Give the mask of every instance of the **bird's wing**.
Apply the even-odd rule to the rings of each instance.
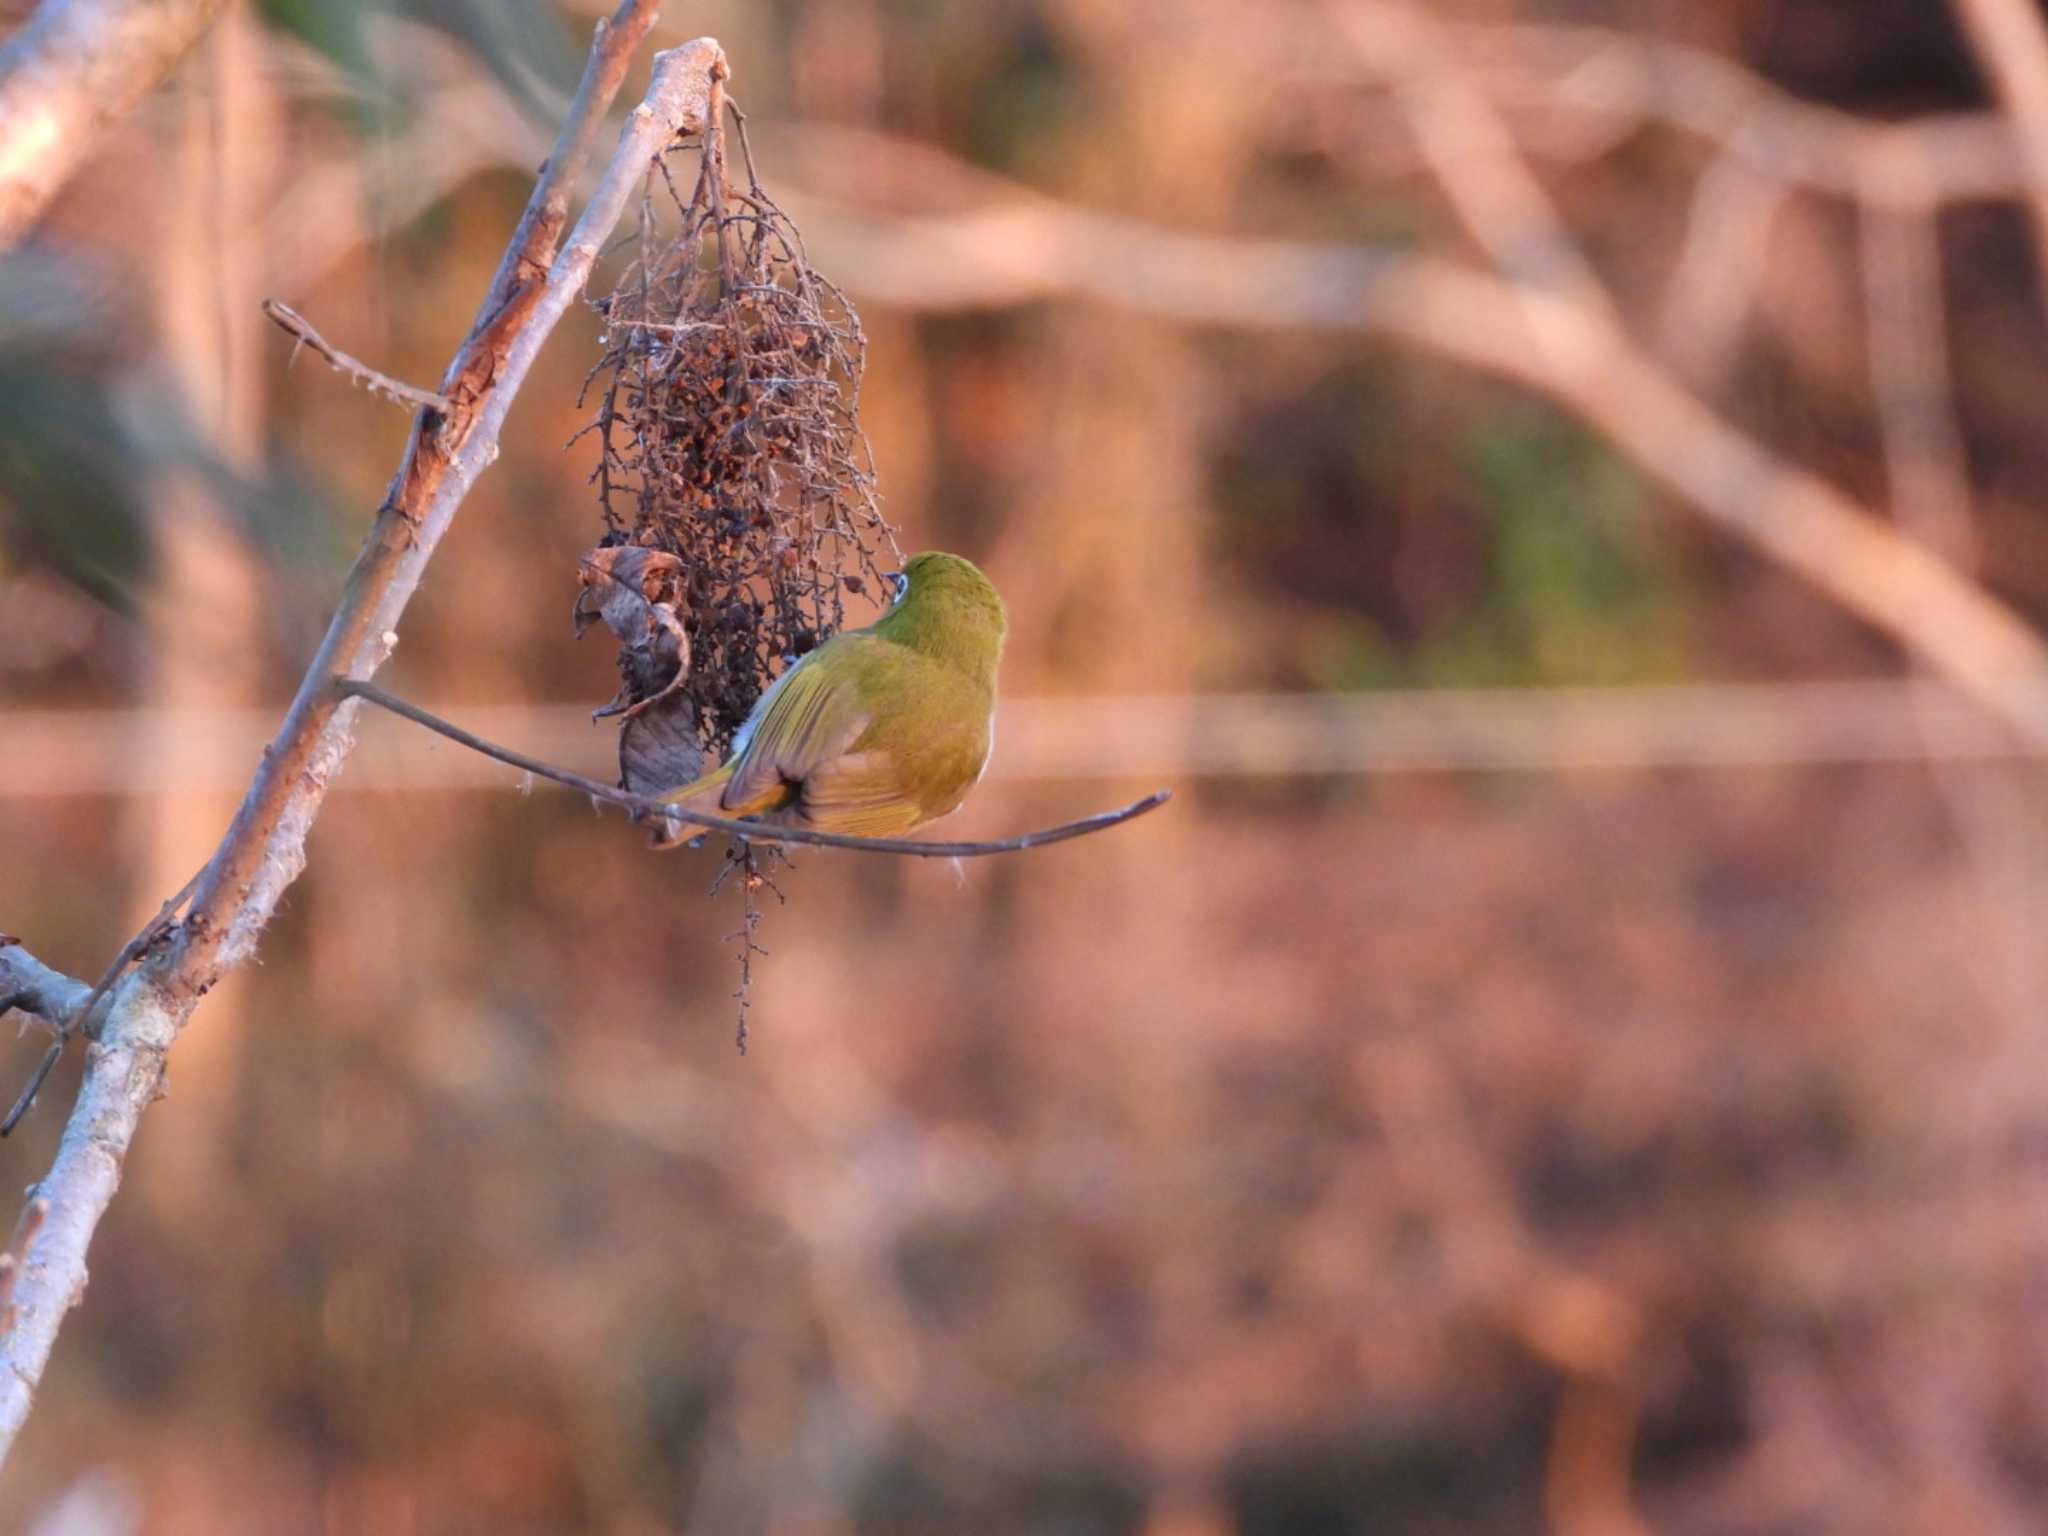
[[[804,781],[799,802],[804,820],[823,830],[859,836],[886,837],[909,831],[926,819],[922,807],[906,794],[901,769],[884,750],[841,753],[817,768]]]
[[[726,812],[738,815],[756,814],[789,802],[791,785],[806,783],[821,767],[846,752],[870,723],[857,686],[862,668],[845,651],[859,645],[884,643],[863,635],[845,635],[805,657],[776,683],[758,720],[751,723],[746,746],[737,758],[720,802]],[[833,667],[819,664],[832,652]]]

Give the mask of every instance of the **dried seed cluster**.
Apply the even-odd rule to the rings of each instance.
[[[685,639],[678,648],[687,672],[654,679],[622,661],[627,681],[612,711],[682,713],[711,761],[717,760],[784,659],[801,656],[843,625],[845,592],[880,592],[878,552],[897,562],[893,536],[877,505],[870,457],[857,415],[866,344],[852,303],[809,265],[796,227],[763,190],[736,111],[747,184],[744,192],[729,184],[721,114],[699,145],[695,186],[683,197],[665,160],[643,199],[636,254],[610,295],[595,302],[604,319],[604,352],[585,389],[599,400],[592,428],[602,446],[593,478],[608,527],[602,547],[633,546],[675,557],[675,575],[664,594]]]

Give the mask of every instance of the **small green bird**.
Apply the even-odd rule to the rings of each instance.
[[[980,778],[992,748],[996,675],[1006,628],[1005,607],[992,585],[972,563],[956,555],[929,551],[913,556],[892,579],[898,592],[894,603],[872,626],[836,635],[790,667],[771,685],[734,738],[732,756],[717,770],[661,797],[667,803],[708,813],[861,836],[894,837],[955,810]],[[685,826],[665,847],[696,836]]]

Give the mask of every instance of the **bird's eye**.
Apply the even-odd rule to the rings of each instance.
[[[907,573],[900,571],[885,572],[885,579],[891,584],[894,594],[892,602],[900,602],[908,592],[910,582]]]

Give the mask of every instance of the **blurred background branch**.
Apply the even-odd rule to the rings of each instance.
[[[164,79],[219,15],[225,0],[44,0],[0,49],[0,251],[17,245],[63,182],[100,146],[102,138]]]
[[[1852,199],[1884,194],[1866,171],[1897,139],[1916,144],[1931,169],[1934,197],[1943,204],[2027,197],[2040,178],[2029,168],[2008,119],[1991,111],[1933,112],[1893,121],[1868,118],[1793,94],[1728,58],[1675,40],[1606,27],[1549,23],[1488,24],[1448,22],[1464,61],[1510,115],[1516,142],[1525,153],[1547,160],[1580,163],[1619,152],[1647,126],[1662,126],[1704,140],[1769,181],[1823,195]],[[1393,145],[1415,142],[1403,134],[1358,133],[1360,102],[1324,71],[1325,98],[1303,134],[1335,152],[1370,153],[1379,176],[1398,175],[1414,164]]]
[[[1970,36],[1975,55],[1996,87],[2030,182],[2029,209],[2034,228],[2037,260],[2048,273],[2048,32],[2038,8],[2018,0],[1957,0],[1957,7]]]
[[[1381,689],[1365,693],[1034,696],[1004,700],[997,728],[1007,747],[989,770],[993,780],[1086,782],[1113,779],[1290,778],[1408,773],[1435,774],[1899,764],[2037,759],[2048,750],[1947,688],[1872,679],[1593,687]],[[234,766],[258,755],[275,722],[267,711],[61,710],[11,712],[8,738],[22,747],[0,758],[0,798],[31,800],[230,792],[240,785]],[[508,789],[520,784],[516,773],[413,736],[385,721],[363,721],[349,770],[336,792]],[[470,705],[460,712],[479,734],[597,777],[612,767],[615,749],[579,705]],[[136,760],[131,743],[160,736],[196,736],[219,745],[219,762],[168,765]]]

